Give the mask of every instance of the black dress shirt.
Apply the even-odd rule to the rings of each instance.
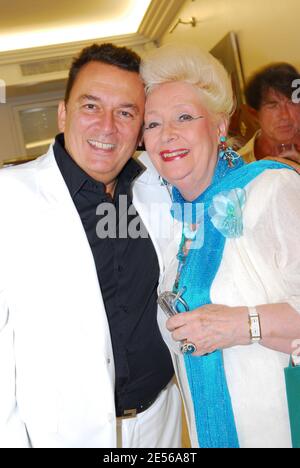
[[[114,198],[105,192],[105,185],[91,178],[79,167],[64,149],[64,137],[61,133],[56,138],[54,149],[55,158],[83,224],[93,255],[109,324],[115,362],[116,378],[115,397],[118,416],[123,410],[135,408],[154,399],[173,377],[173,368],[169,352],[161,337],[157,323],[157,289],[159,274],[159,266],[155,250],[149,236],[141,236],[137,238],[124,237],[124,232],[132,222],[143,233],[147,232],[137,213],[128,215],[128,208],[132,212],[131,184],[142,171],[140,164],[130,158],[118,178]],[[103,239],[102,233],[106,229],[111,235]],[[107,223],[108,219],[113,222],[115,213],[116,226]],[[111,212],[110,218],[107,211]]]

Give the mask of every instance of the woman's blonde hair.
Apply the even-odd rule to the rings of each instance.
[[[231,82],[228,74],[222,64],[209,53],[203,51],[196,46],[188,45],[172,45],[170,44],[152,51],[142,60],[140,72],[145,84],[146,95],[148,94],[158,85],[170,82],[183,81],[191,84],[199,89],[200,96],[204,102],[203,103],[212,114],[223,115],[228,118],[232,115],[235,106]]]

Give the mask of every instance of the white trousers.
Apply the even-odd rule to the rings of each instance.
[[[176,384],[172,381],[161,393],[153,405],[145,411],[132,418],[126,419],[117,419],[118,441],[119,439],[118,448],[181,448],[181,435],[182,431],[181,412],[181,398]]]

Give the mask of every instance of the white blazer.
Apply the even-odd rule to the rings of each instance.
[[[28,164],[2,169],[0,173],[0,386],[0,447],[116,447],[116,428],[114,398],[114,361],[108,324],[93,257],[83,226],[55,160],[51,146],[47,154]],[[166,188],[161,185],[156,171],[144,155],[141,160],[150,166],[135,182],[133,192],[133,202],[149,232],[156,250],[162,275],[163,267],[162,253],[168,243],[155,228],[164,215],[164,226],[172,225],[169,213],[170,198]],[[155,204],[155,209],[149,210],[151,202]]]

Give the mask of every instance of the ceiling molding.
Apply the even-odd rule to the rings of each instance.
[[[97,43],[110,42],[120,46],[125,46],[133,48],[138,47],[142,47],[146,44],[151,42],[151,39],[146,37],[138,32],[133,34],[92,39],[88,40],[56,45],[40,47],[3,52],[0,53],[0,66],[7,65],[25,63],[28,61],[40,60],[50,58],[55,58],[67,56],[75,56],[79,51],[95,42]]]
[[[98,38],[70,43],[23,49],[12,51],[0,52],[0,66],[25,63],[29,61],[41,60],[49,58],[69,57],[77,55],[80,50],[94,42],[102,43],[105,42],[111,42],[120,46],[127,46],[132,48],[139,47],[143,47],[147,44],[158,43],[161,38],[166,32],[174,20],[180,9],[186,2],[186,0],[152,0],[148,9],[142,21],[137,33],[125,35]]]
[[[158,42],[161,38],[166,32],[180,10],[186,2],[186,0],[152,0],[150,5],[138,30],[139,34],[152,40]]]

